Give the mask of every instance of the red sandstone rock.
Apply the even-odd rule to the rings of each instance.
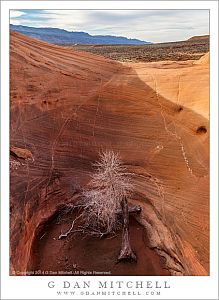
[[[111,149],[119,152],[126,165],[133,174],[133,180],[136,186],[132,202],[141,205],[142,211],[139,221],[146,228],[150,246],[156,250],[159,255],[165,258],[166,266],[173,275],[207,275],[209,270],[209,124],[206,111],[202,114],[198,113],[199,95],[206,95],[200,99],[206,108],[208,103],[206,82],[200,85],[193,100],[193,104],[189,105],[189,86],[185,81],[183,93],[187,96],[185,106],[171,98],[176,87],[175,81],[171,80],[171,64],[164,69],[169,80],[159,85],[158,71],[148,64],[142,67],[143,73],[149,75],[142,77],[134,64],[123,64],[90,54],[78,52],[25,37],[17,33],[11,33],[10,48],[11,70],[10,74],[11,132],[11,148],[17,157],[11,156],[12,165],[18,163],[11,170],[10,216],[11,244],[11,270],[27,271],[31,269],[34,241],[39,238],[38,234],[50,217],[68,203],[73,203],[80,194],[80,190],[85,187],[92,169],[92,163],[96,160],[101,149]],[[208,65],[195,65],[188,62],[187,71],[198,76],[208,76]],[[172,64],[181,73],[184,66]],[[192,85],[193,79],[190,75],[189,79]],[[25,159],[31,155],[32,160]]]

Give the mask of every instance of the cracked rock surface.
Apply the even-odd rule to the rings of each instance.
[[[171,275],[209,275],[209,151],[208,88],[209,65],[207,56],[198,63],[189,62],[164,62],[131,64],[121,63],[90,54],[76,51],[30,39],[17,33],[11,33],[10,48],[10,165],[11,169],[10,190],[11,271],[26,271],[32,268],[34,245],[38,244],[39,232],[49,219],[60,210],[62,206],[75,201],[80,197],[80,192],[88,183],[93,163],[98,157],[98,152],[102,149],[111,149],[119,152],[135,183],[135,192],[130,202],[141,205],[142,211],[137,220],[145,228],[148,238],[148,246],[161,257]],[[157,271],[156,275],[162,274]]]

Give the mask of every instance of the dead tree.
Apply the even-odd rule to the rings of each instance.
[[[117,261],[126,260],[136,260],[136,256],[132,250],[130,243],[129,224],[129,213],[139,213],[142,209],[138,206],[129,206],[127,200],[133,191],[133,186],[130,175],[122,164],[122,162],[117,154],[112,151],[107,151],[100,154],[100,160],[94,165],[96,169],[92,176],[88,190],[84,192],[83,211],[83,218],[85,221],[86,227],[89,227],[91,232],[94,234],[104,235],[109,234],[118,230],[121,215],[123,222],[122,245],[121,250]]]
[[[135,253],[132,251],[130,243],[129,224],[129,212],[128,203],[126,198],[123,198],[123,199],[121,203],[123,214],[123,230],[122,241],[122,245],[120,254],[118,258],[118,261],[125,260],[123,259],[128,259],[137,260]]]

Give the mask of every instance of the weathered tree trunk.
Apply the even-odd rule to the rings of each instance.
[[[128,203],[126,198],[124,198],[121,203],[123,214],[123,227],[122,242],[122,246],[119,257],[118,256],[118,261],[125,260],[132,260],[136,261],[137,260],[136,256],[132,250],[131,247],[130,243],[129,224],[129,212]]]
[[[141,211],[141,207],[138,205],[128,204],[128,210],[129,214],[139,214]],[[120,215],[123,215],[123,211],[122,208],[120,209],[118,209],[116,213]]]

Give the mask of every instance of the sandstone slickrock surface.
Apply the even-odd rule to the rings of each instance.
[[[146,229],[150,246],[164,259],[166,267],[172,275],[207,275],[209,271],[209,157],[208,84],[209,68],[208,63],[195,64],[190,61],[181,63],[171,62],[144,64],[123,64],[90,54],[71,50],[25,37],[17,33],[11,33],[10,44],[10,128],[11,141],[10,164],[11,172],[10,207],[11,271],[24,271],[32,269],[33,246],[39,238],[39,233],[48,220],[68,203],[74,203],[89,180],[93,162],[98,158],[98,152],[102,149],[111,149],[119,152],[133,178],[135,185],[135,193],[131,202],[142,205],[142,213],[137,219]]]

